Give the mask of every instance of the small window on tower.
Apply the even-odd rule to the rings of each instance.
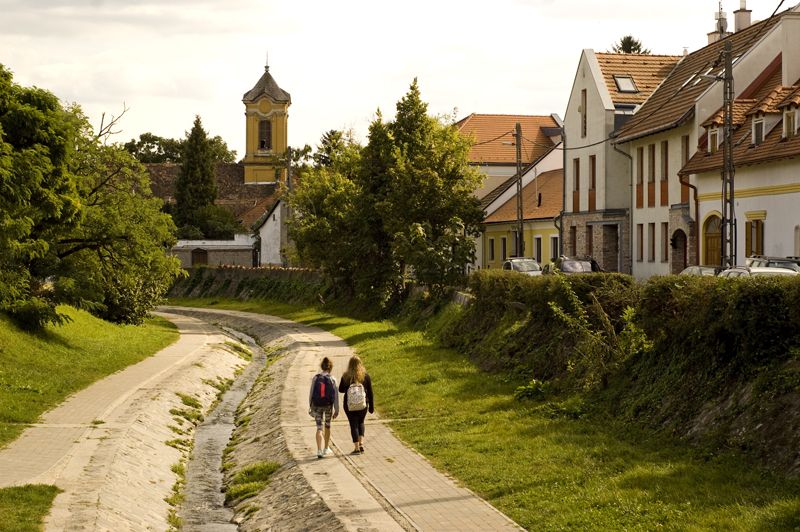
[[[268,120],[261,120],[259,123],[259,141],[258,146],[259,150],[272,150],[272,135],[271,122]]]
[[[639,91],[632,77],[628,75],[614,75],[613,77],[619,92],[630,93],[638,93]]]

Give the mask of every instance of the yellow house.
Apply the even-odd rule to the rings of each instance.
[[[542,265],[553,261],[559,255],[559,232],[553,221],[561,212],[563,189],[563,170],[559,168],[538,174],[523,187],[523,233],[525,256],[532,257]],[[506,259],[517,254],[515,249],[517,226],[516,210],[517,198],[513,196],[484,220],[484,231],[481,237],[482,241],[483,264],[488,268],[500,268]]]
[[[285,175],[284,163],[279,160],[287,151],[288,141],[288,109],[291,104],[291,97],[287,92],[280,88],[269,72],[268,64],[263,74],[254,87],[243,95],[243,99],[246,109],[246,151],[243,161],[245,183],[272,183],[281,180]]]

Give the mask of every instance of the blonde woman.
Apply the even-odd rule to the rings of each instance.
[[[351,454],[359,454],[364,453],[363,439],[365,432],[365,418],[368,411],[371,415],[374,411],[374,406],[371,380],[359,356],[352,356],[349,361],[347,370],[342,376],[338,391],[345,394],[342,401],[345,413],[349,422],[354,449]]]

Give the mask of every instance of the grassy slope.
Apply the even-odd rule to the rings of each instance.
[[[291,306],[250,301],[174,300],[174,304],[208,305],[274,314],[321,327],[341,336],[363,356],[375,383],[377,404],[384,415],[393,419],[418,418],[413,421],[393,423],[394,431],[432,461],[528,529],[614,529],[647,530],[663,527],[671,529],[782,530],[800,528],[800,482],[771,476],[733,457],[711,459],[687,447],[639,433],[608,420],[591,419],[581,414],[580,398],[554,398],[549,402],[520,402],[513,399],[514,388],[521,383],[480,372],[467,358],[451,350],[440,348],[423,333],[402,328],[390,322],[364,322]]]
[[[63,401],[66,397],[99,379],[146,358],[178,339],[177,331],[172,324],[160,318],[149,319],[144,326],[118,326],[97,319],[84,312],[71,309],[60,309],[73,318],[72,323],[37,334],[26,333],[15,327],[7,318],[0,316],[0,447],[18,437],[28,423],[35,422],[41,414]],[[29,486],[0,489],[0,530],[38,530],[58,491],[54,486]]]

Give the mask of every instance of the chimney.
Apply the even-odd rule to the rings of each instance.
[[[735,31],[738,32],[747,28],[751,25],[751,15],[752,11],[746,8],[746,0],[740,0],[740,10],[734,11],[735,19]]]

